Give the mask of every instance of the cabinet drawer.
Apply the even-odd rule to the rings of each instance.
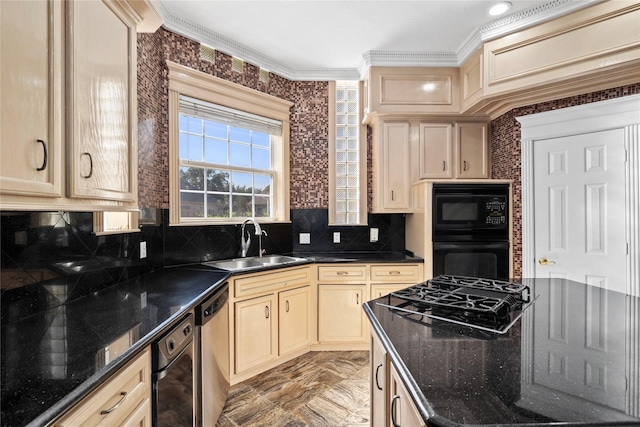
[[[318,267],[318,282],[341,283],[364,283],[367,279],[367,270],[365,265],[322,265]]]
[[[253,295],[260,294],[264,294],[286,288],[291,288],[311,283],[309,266],[304,267],[253,274],[252,275],[235,279],[234,294],[236,298],[242,298]]]
[[[84,426],[113,426],[120,425],[128,419],[145,400],[149,400],[151,396],[151,367],[150,352],[148,349],[119,371],[61,418],[54,426],[59,427]],[[101,413],[112,408],[116,408],[106,414]]]
[[[421,280],[421,269],[419,264],[379,264],[371,266],[371,282],[398,283],[419,283]]]

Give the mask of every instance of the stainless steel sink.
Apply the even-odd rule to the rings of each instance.
[[[203,264],[229,271],[236,271],[260,269],[261,268],[282,265],[282,266],[299,262],[306,261],[306,259],[302,258],[279,255],[266,255],[268,256],[239,258],[225,260],[204,262],[206,263]]]

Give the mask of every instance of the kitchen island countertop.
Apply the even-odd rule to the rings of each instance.
[[[407,315],[379,304],[389,302],[386,296],[365,303],[364,309],[392,364],[404,383],[424,421],[430,426],[488,425],[497,426],[548,425],[576,425],[587,426],[640,425],[640,298],[561,279],[523,279],[537,299],[507,333],[501,335],[454,324]]]

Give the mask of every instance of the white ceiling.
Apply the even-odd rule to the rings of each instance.
[[[165,28],[293,80],[319,80],[360,79],[369,66],[458,66],[484,41],[531,26],[593,4],[601,0],[511,0],[513,7],[503,17],[495,18],[486,12],[497,0],[261,0],[160,0],[159,11],[163,18]]]

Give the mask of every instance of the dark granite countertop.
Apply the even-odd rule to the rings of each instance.
[[[1,368],[1,425],[6,426],[45,425],[68,409],[127,362],[211,293],[228,277],[229,273],[199,265],[166,268],[51,308],[14,321],[8,321],[2,325]],[[130,346],[120,354],[109,354],[110,362],[106,360],[105,347],[122,337],[128,337]],[[47,289],[50,293],[65,292],[64,285],[59,289]],[[11,304],[3,303],[3,310],[11,310]]]
[[[364,304],[365,312],[424,420],[431,426],[488,425],[496,426],[549,425],[613,426],[618,425],[640,425],[640,365],[638,355],[640,344],[640,298],[561,279],[524,279],[537,299],[507,333],[502,335],[429,319],[400,315],[395,311],[377,304],[388,301],[386,296]]]
[[[332,252],[310,253],[294,253],[294,255],[311,259],[316,263],[403,263],[423,263],[424,259],[399,251],[397,252]]]

